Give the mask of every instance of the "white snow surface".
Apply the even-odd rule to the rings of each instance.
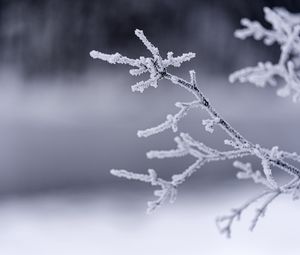
[[[142,207],[144,194],[139,197],[135,194],[123,194],[119,201],[112,195],[101,195],[97,193],[80,195],[74,193],[41,195],[37,197],[18,198],[2,201],[0,205],[0,254],[11,255],[85,255],[133,255],[137,254],[150,255],[197,255],[201,254],[230,255],[238,254],[249,255],[259,254],[270,255],[282,254],[291,255],[299,254],[299,247],[300,223],[298,219],[300,205],[298,201],[294,203],[285,197],[280,198],[270,206],[266,217],[260,221],[254,233],[248,231],[249,215],[244,215],[239,223],[234,225],[232,238],[228,239],[219,234],[214,223],[214,217],[219,213],[225,212],[229,206],[241,203],[245,196],[251,196],[251,192],[226,192],[221,196],[217,193],[198,197],[187,195],[173,205],[163,208],[151,216],[145,214]],[[126,204],[120,200],[133,199]],[[249,214],[254,212],[249,210]]]

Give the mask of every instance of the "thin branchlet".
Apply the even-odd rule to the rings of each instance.
[[[166,60],[162,58],[157,47],[156,47],[149,41],[141,30],[137,30],[134,32],[150,52],[152,57],[141,57],[137,59],[132,59],[123,56],[118,53],[110,55],[95,51],[90,52],[91,57],[106,61],[112,64],[126,64],[134,68],[130,70],[130,74],[136,76],[145,73],[149,73],[149,80],[139,82],[132,86],[132,90],[142,92],[150,86],[157,87],[160,80],[165,79],[171,81],[171,84],[182,87],[193,95],[194,100],[190,102],[178,102],[174,105],[180,109],[176,114],[167,116],[164,122],[154,127],[145,130],[141,130],[137,133],[139,137],[146,137],[157,134],[169,129],[176,133],[178,132],[178,124],[189,111],[194,108],[202,108],[208,113],[209,118],[202,121],[206,131],[212,133],[216,127],[220,127],[228,135],[229,139],[225,139],[224,143],[232,148],[228,150],[220,151],[196,140],[186,133],[181,133],[175,137],[176,149],[166,150],[153,150],[146,153],[149,159],[156,158],[160,159],[178,157],[191,156],[195,158],[195,162],[178,174],[173,175],[170,180],[165,180],[159,177],[154,169],[149,169],[147,174],[134,173],[126,170],[111,170],[111,173],[116,176],[148,183],[158,188],[153,192],[157,199],[153,201],[148,202],[148,212],[152,212],[167,201],[174,202],[176,198],[178,186],[183,183],[198,170],[207,163],[215,161],[241,158],[247,156],[253,156],[257,158],[261,161],[262,170],[253,171],[250,164],[235,161],[233,165],[241,171],[236,175],[240,179],[250,179],[259,184],[263,185],[267,190],[255,198],[250,200],[238,209],[233,209],[231,214],[227,216],[219,217],[217,221],[220,232],[230,236],[231,232],[231,227],[234,221],[239,218],[242,212],[256,201],[266,198],[261,207],[258,208],[251,224],[251,230],[255,227],[259,219],[265,212],[267,207],[275,198],[281,194],[293,194],[294,198],[298,197],[300,182],[299,183],[300,171],[297,167],[285,161],[285,159],[291,160],[296,162],[300,162],[300,156],[296,153],[291,153],[279,150],[277,146],[268,149],[251,142],[244,137],[225,120],[213,107],[207,98],[199,88],[197,84],[195,71],[190,70],[190,81],[185,80],[170,73],[167,70],[169,66],[180,67],[182,63],[190,60],[195,57],[195,53],[186,53],[178,57],[174,57],[172,52],[168,52]],[[281,186],[276,182],[272,172],[272,167],[276,167],[283,170],[292,176],[293,180],[286,184]]]

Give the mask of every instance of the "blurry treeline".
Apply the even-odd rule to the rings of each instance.
[[[247,50],[248,41],[245,45],[232,37],[233,31],[240,26],[238,21],[243,17],[254,19],[263,20],[263,6],[283,6],[294,12],[300,11],[300,1],[272,1],[262,0],[258,1],[232,0],[221,1],[213,0],[153,0],[149,1],[131,0],[75,0],[71,1],[51,0],[29,0],[25,1],[11,0],[0,0],[0,59],[1,65],[9,65],[22,69],[26,74],[33,75],[70,72],[79,73],[88,69],[91,62],[87,53],[92,49],[100,49],[111,52],[116,51],[121,51],[132,54],[140,51],[140,43],[133,39],[133,29],[138,28],[143,29],[163,50],[176,49],[179,53],[183,50],[192,50],[200,54],[201,61],[205,61],[207,67],[228,72],[227,70],[239,65],[244,57],[240,56]],[[251,47],[257,45],[250,42]]]

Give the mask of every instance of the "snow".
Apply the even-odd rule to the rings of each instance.
[[[215,227],[214,220],[215,214],[227,208],[229,203],[236,204],[247,196],[251,196],[251,192],[240,192],[224,193],[220,195],[210,193],[209,198],[190,196],[180,199],[177,203],[149,216],[145,215],[142,207],[137,208],[137,204],[143,203],[144,194],[128,202],[131,209],[113,197],[105,196],[98,194],[78,195],[64,194],[48,195],[3,201],[0,206],[0,254],[11,255],[64,255],[68,254],[75,255],[87,254],[92,255],[133,255],[137,254],[150,255],[180,255],[184,254],[193,255],[205,254],[244,255],[262,254],[267,255],[295,255],[299,254],[299,248],[298,241],[300,233],[300,223],[297,219],[300,207],[300,203],[292,203],[286,198],[281,198],[272,204],[272,209],[267,211],[267,215],[253,232],[248,231],[249,224],[248,215],[242,218],[240,223],[236,223],[231,240],[220,235]],[[131,198],[133,194],[122,194],[120,200]]]

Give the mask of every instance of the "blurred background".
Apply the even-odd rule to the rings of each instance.
[[[134,77],[129,76],[127,67],[110,65],[90,59],[89,53],[93,49],[108,53],[120,52],[131,57],[149,54],[134,34],[134,28],[143,29],[148,38],[165,54],[168,50],[177,54],[192,51],[198,56],[179,70],[169,70],[183,77],[188,77],[188,70],[195,69],[200,87],[220,113],[248,139],[265,147],[277,146],[288,151],[300,151],[297,133],[299,129],[299,104],[294,104],[288,99],[278,98],[273,88],[259,89],[247,84],[228,84],[228,75],[237,69],[266,60],[276,61],[279,53],[277,45],[268,47],[251,39],[241,41],[233,37],[234,30],[240,27],[240,19],[244,17],[258,20],[268,27],[263,18],[263,6],[282,6],[293,12],[300,12],[300,1],[252,1],[230,0],[225,1],[133,0],[78,0],[74,1],[44,0],[34,1],[0,0],[0,253],[5,255],[66,254],[158,254],[300,254],[297,245],[300,223],[297,216],[300,204],[284,196],[273,203],[253,234],[247,231],[255,207],[234,227],[233,238],[229,241],[219,234],[214,224],[215,216],[226,213],[260,191],[260,187],[249,182],[236,180],[232,161],[207,164],[180,188],[178,199],[174,205],[167,205],[150,217],[145,214],[147,200],[152,200],[152,188],[143,183],[131,182],[111,176],[109,172],[110,168],[121,168],[143,173],[149,168],[155,168],[165,179],[185,169],[192,162],[191,158],[163,160],[147,160],[145,154],[149,150],[174,148],[174,134],[170,131],[145,139],[138,139],[135,132],[164,122],[166,114],[176,112],[175,101],[192,100],[189,94],[163,81],[157,90],[150,89],[142,94],[133,94],[129,86],[139,81]],[[180,130],[216,148],[223,149],[224,134],[217,129],[212,136],[203,130],[201,120],[206,117],[205,113],[194,110],[180,125]],[[256,168],[260,163],[249,158]],[[287,177],[277,174],[282,181]]]

